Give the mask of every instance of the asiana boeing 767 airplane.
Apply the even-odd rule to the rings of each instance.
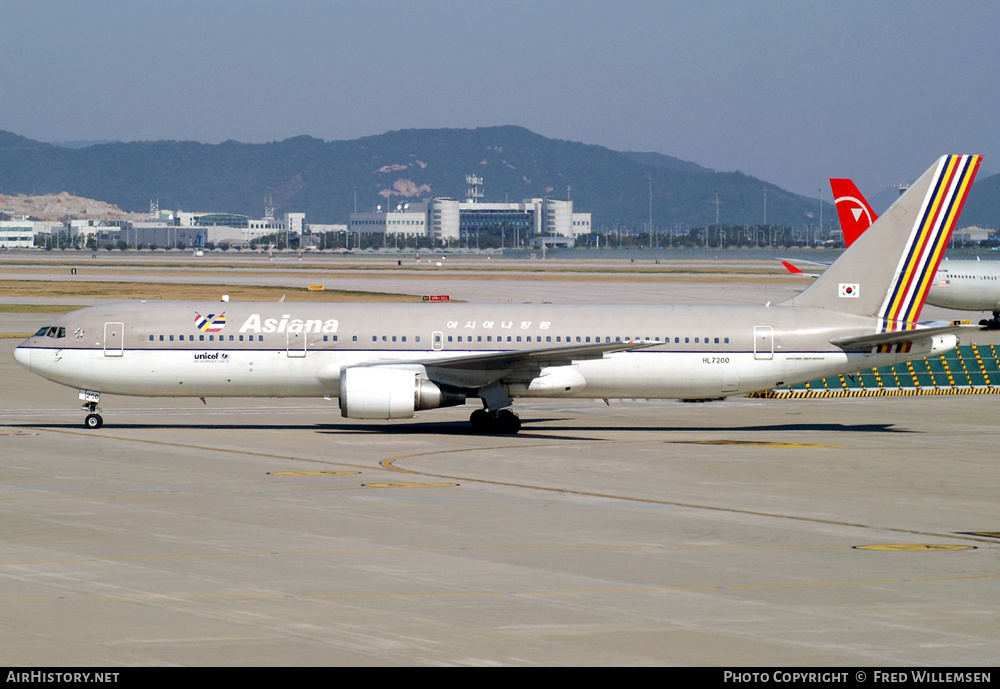
[[[943,156],[825,272],[803,292],[780,304],[723,306],[502,304],[432,304],[406,305],[180,302],[129,302],[89,307],[59,317],[15,348],[15,360],[31,372],[80,391],[88,429],[103,426],[98,407],[102,393],[155,397],[338,397],[342,416],[354,419],[402,419],[424,410],[463,404],[478,397],[483,405],[470,415],[473,428],[487,433],[516,433],[522,424],[511,408],[514,398],[719,398],[893,363],[955,348],[961,326],[920,326],[916,320],[980,163],[981,156]]]

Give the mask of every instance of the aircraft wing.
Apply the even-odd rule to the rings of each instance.
[[[591,344],[551,347],[476,355],[476,354],[442,358],[431,358],[414,361],[395,361],[379,360],[360,365],[367,366],[411,367],[415,365],[423,367],[429,377],[436,382],[463,387],[483,387],[515,372],[536,371],[546,367],[569,365],[576,361],[603,358],[605,354],[656,346],[663,343],[652,341]]]
[[[830,340],[831,344],[846,349],[863,349],[883,345],[892,345],[912,342],[942,335],[980,330],[980,326],[968,325],[953,325],[930,327],[924,327],[867,335],[835,338]]]

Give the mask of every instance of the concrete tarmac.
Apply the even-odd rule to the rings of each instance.
[[[0,526],[0,664],[9,666],[312,665],[631,665],[802,666],[992,666],[1000,655],[1000,486],[993,396],[767,400],[740,398],[700,404],[665,401],[517,401],[524,428],[517,436],[475,436],[466,423],[473,406],[428,411],[406,421],[369,422],[341,419],[336,401],[102,398],[106,426],[84,431],[76,393],[22,371],[10,357],[16,340],[0,340]]]

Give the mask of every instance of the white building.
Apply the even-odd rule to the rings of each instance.
[[[32,221],[22,220],[10,220],[6,221],[0,221],[0,248],[6,249],[17,248],[32,248],[34,245],[34,229]]]
[[[518,203],[481,203],[471,199],[464,202],[445,197],[435,197],[428,202],[410,203],[406,209],[384,212],[352,213],[350,217],[350,231],[358,233],[429,236],[440,242],[455,241],[487,229],[504,228],[512,233],[519,232],[524,239],[534,235],[570,237],[591,233],[591,213],[573,213],[573,201],[544,198],[527,199]]]
[[[385,212],[379,210],[369,213],[352,213],[350,217],[350,231],[355,233],[414,236],[427,236],[428,220],[428,204],[422,202],[399,206],[396,210]]]
[[[286,213],[284,224],[286,232],[297,235],[302,235],[305,225],[305,214],[297,212],[295,213]]]

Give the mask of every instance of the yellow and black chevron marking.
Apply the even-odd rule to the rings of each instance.
[[[817,380],[802,384],[754,393],[747,396],[754,398],[800,399],[807,398],[975,394],[1000,394],[1000,363],[996,349],[991,345],[965,345],[940,355],[860,372]]]

